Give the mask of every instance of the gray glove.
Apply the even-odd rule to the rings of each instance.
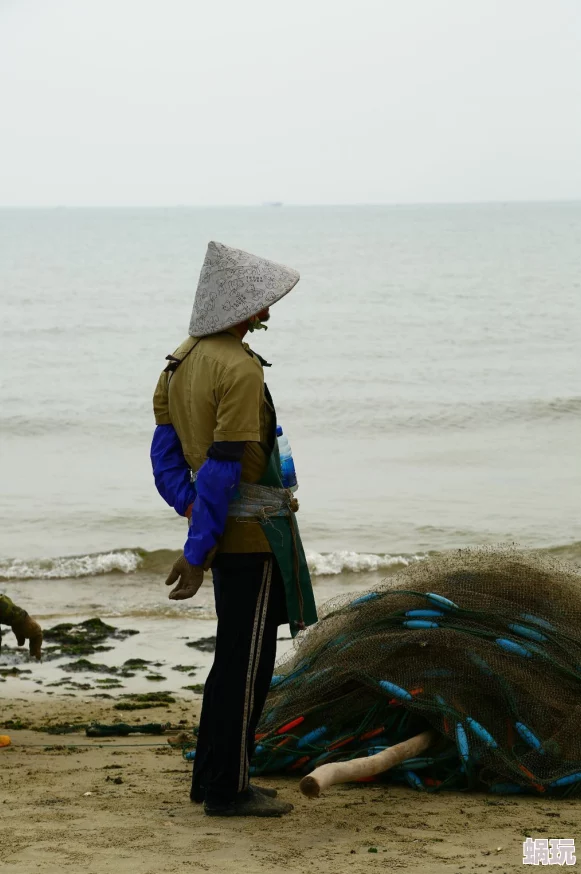
[[[27,614],[24,616],[14,621],[12,625],[12,629],[17,639],[18,646],[23,646],[27,639],[29,642],[29,651],[31,656],[39,660],[41,657],[41,648],[43,640],[42,630],[38,623]]]
[[[173,585],[177,580],[177,585],[169,592],[169,599],[174,600],[184,600],[195,596],[202,584],[204,575],[204,568],[200,566],[196,566],[189,563],[183,553],[174,564],[165,582],[167,586]]]

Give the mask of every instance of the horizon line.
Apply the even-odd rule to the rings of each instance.
[[[203,209],[267,209],[274,210],[284,208],[333,208],[356,207],[377,207],[398,208],[444,206],[532,205],[545,204],[571,204],[581,202],[581,196],[569,198],[467,200],[438,201],[368,201],[326,203],[307,203],[276,201],[268,201],[260,203],[189,204],[185,203],[149,204],[50,204],[41,205],[0,204],[0,210],[122,210],[142,209],[146,210]]]

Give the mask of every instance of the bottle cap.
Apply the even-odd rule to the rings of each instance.
[[[282,435],[283,434],[283,430],[281,426],[279,424],[276,429],[276,435],[277,437]]]

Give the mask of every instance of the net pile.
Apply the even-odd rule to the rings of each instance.
[[[322,620],[302,636],[293,653],[278,665],[258,732],[252,773],[307,774],[320,764],[370,755],[432,727],[439,738],[425,756],[405,762],[380,779],[405,783],[422,790],[484,788],[501,793],[529,792],[562,795],[581,793],[581,577],[576,570],[536,555],[506,549],[461,551],[416,564],[372,592],[326,605]]]

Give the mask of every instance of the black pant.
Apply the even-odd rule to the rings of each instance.
[[[212,804],[226,803],[248,788],[250,761],[254,751],[256,729],[270,686],[276,655],[277,631],[279,625],[287,621],[283,580],[277,562],[271,554],[223,554],[217,558],[212,569],[218,622],[214,661],[205,686],[193,775],[192,798],[203,795]]]

